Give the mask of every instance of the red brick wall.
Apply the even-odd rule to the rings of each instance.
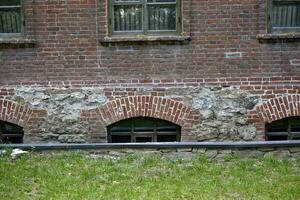
[[[235,86],[261,96],[265,100],[285,95],[299,94],[300,84],[300,42],[281,42],[259,43],[255,36],[266,32],[266,2],[262,0],[234,0],[230,1],[212,0],[183,0],[183,10],[184,32],[191,35],[191,41],[185,44],[173,42],[134,42],[112,43],[104,45],[100,44],[99,40],[106,36],[106,0],[24,0],[24,11],[26,15],[26,27],[25,38],[35,39],[35,48],[1,49],[0,54],[0,99],[9,99],[13,94],[14,88],[20,85],[53,87],[60,86],[68,87],[97,86],[105,88],[105,94],[111,100],[118,98],[139,95],[138,88],[147,88],[147,95],[156,96],[164,96],[165,88],[176,87],[199,86]]]

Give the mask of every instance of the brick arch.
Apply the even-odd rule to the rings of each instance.
[[[265,123],[269,123],[278,120],[288,117],[296,116],[300,116],[300,95],[289,95],[285,96],[282,96],[275,98],[269,100],[256,107],[256,112],[260,120]]]
[[[112,124],[121,120],[136,117],[148,117],[162,119],[173,123],[183,127],[190,125],[195,118],[195,113],[192,112],[192,110],[179,101],[174,100],[156,96],[131,96],[122,98],[110,101],[103,106],[97,109],[97,112],[100,117],[101,121],[103,121],[106,126]]]
[[[17,125],[23,127],[25,126],[27,122],[30,118],[33,112],[33,110],[25,106],[19,104],[10,100],[4,99],[0,99],[0,120],[3,121],[9,122]]]

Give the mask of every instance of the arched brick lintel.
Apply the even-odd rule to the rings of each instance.
[[[300,95],[288,95],[286,96],[282,96],[275,98],[269,100],[257,106],[256,109],[257,114],[260,120],[265,123],[269,123],[278,120],[288,117],[296,116],[300,116]]]
[[[33,112],[33,110],[25,106],[19,104],[10,100],[4,99],[0,99],[0,120],[12,123],[22,127],[26,126],[27,121],[29,120]]]
[[[195,119],[195,115],[192,110],[179,101],[174,100],[156,96],[130,96],[128,97],[121,98],[107,102],[105,105],[97,109],[96,111],[105,125],[109,125],[119,121],[125,119],[136,117],[146,117],[157,118],[169,121],[180,126],[184,128],[191,125]]]

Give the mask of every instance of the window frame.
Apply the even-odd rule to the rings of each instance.
[[[297,119],[300,121],[300,117],[290,117],[286,118],[272,122],[268,124],[266,124],[266,139],[269,140],[269,136],[282,136],[287,137],[287,140],[296,140],[293,138],[300,138],[300,132],[292,132],[291,130],[291,126],[294,120]],[[269,132],[269,128],[274,122],[278,122],[281,121],[286,124],[287,130],[288,131],[278,132]]]
[[[116,2],[116,0],[107,0],[108,4],[107,25],[108,23],[108,35],[111,36],[141,36],[139,35],[146,36],[179,36],[182,30],[182,0],[176,0],[175,5],[176,3],[176,30],[164,30],[152,31],[148,29],[148,11],[147,6],[152,4],[155,5],[159,4],[164,5],[169,5],[172,3],[158,3],[160,2],[152,3],[147,3],[147,0],[133,0],[129,2]],[[141,5],[142,7],[142,30],[140,31],[114,31],[114,6],[117,5]]]
[[[166,122],[171,124],[175,126],[176,128],[176,141],[173,142],[180,142],[181,138],[181,127],[171,122],[164,120],[155,118],[143,117],[137,117],[135,118],[131,118],[120,121],[108,126],[107,129],[107,139],[108,143],[112,143],[112,136],[130,136],[131,140],[130,143],[135,143],[137,138],[141,137],[150,138],[151,138],[151,142],[157,142],[157,136],[164,135],[164,136],[169,135],[175,136],[174,132],[157,132],[159,122]],[[134,124],[136,119],[140,120],[141,119],[147,120],[152,122],[155,124],[154,131],[152,132],[141,132],[138,134],[135,133],[138,131],[134,131],[135,127]],[[126,132],[114,133],[112,135],[111,129],[117,124],[122,121],[124,122],[128,122],[130,125],[130,131]]]
[[[274,27],[272,26],[273,18],[273,8],[274,2],[287,2],[292,3],[299,2],[300,4],[300,0],[267,0],[267,32],[273,34],[280,34],[294,32],[300,32],[300,27]]]
[[[23,0],[20,0],[20,5],[18,6],[0,6],[0,8],[11,8],[15,7],[16,8],[20,8],[20,20],[21,18],[20,23],[21,23],[20,26],[20,31],[21,29],[20,33],[0,33],[0,38],[5,38],[3,39],[9,38],[7,39],[12,38],[20,38],[24,36],[25,28],[25,20],[24,9],[24,5]]]

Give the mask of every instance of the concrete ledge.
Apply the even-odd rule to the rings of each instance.
[[[202,149],[200,148],[207,149],[246,149],[269,148],[296,147],[300,147],[300,141],[253,141],[251,142],[183,142],[161,143],[113,143],[103,143],[81,144],[54,144],[50,143],[44,144],[1,144],[0,149],[9,148],[19,148],[25,150],[74,150],[78,149],[87,150],[95,150],[95,149],[99,150],[120,149],[184,149],[191,148]]]
[[[0,38],[0,49],[5,49],[26,48],[33,48],[35,45],[36,41],[31,39],[17,38]]]
[[[257,35],[257,40],[261,43],[268,43],[285,42],[299,42],[300,40],[300,33],[283,33],[279,34],[261,34]]]

